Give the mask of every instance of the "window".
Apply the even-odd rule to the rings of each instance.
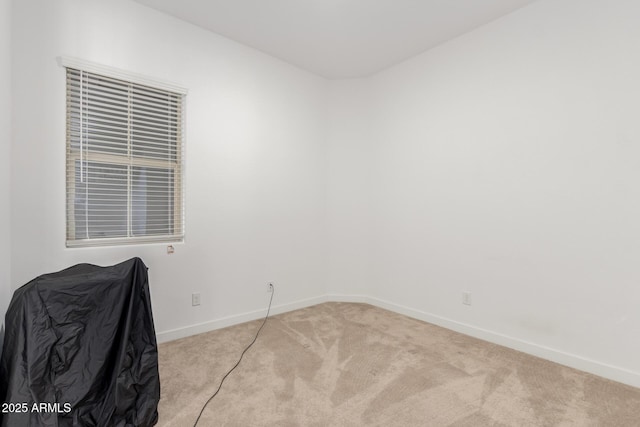
[[[67,150],[66,154],[67,204],[67,246],[89,246],[160,241],[179,241],[183,239],[184,216],[183,199],[183,94],[66,66],[67,110]]]

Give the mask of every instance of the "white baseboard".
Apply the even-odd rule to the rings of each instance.
[[[541,345],[461,322],[380,299],[364,295],[329,294],[321,296],[293,302],[272,307],[271,314],[278,314],[307,307],[329,301],[342,302],[365,303],[449,329],[470,336],[503,346],[586,372],[635,387],[640,388],[640,373],[575,355]],[[171,330],[157,333],[157,340],[161,343],[258,319],[265,315],[266,310],[262,309]]]
[[[262,309],[244,313],[184,327],[156,333],[158,343],[166,342],[194,335],[211,331],[246,322],[262,318],[266,313],[266,309]],[[278,314],[303,308],[322,303],[327,301],[326,296],[321,296],[279,305],[271,307],[270,314]]]
[[[635,387],[640,388],[640,373],[619,367],[600,362],[520,339],[503,334],[464,323],[376,298],[358,295],[352,297],[345,295],[327,295],[327,301],[358,302],[366,303],[455,331],[470,336],[532,355],[566,366]]]

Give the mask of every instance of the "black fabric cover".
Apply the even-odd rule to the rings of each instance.
[[[0,403],[14,404],[13,408],[3,405],[11,413],[0,413],[1,427],[28,426],[151,426],[157,423],[157,406],[160,396],[157,349],[148,284],[147,268],[138,257],[114,266],[102,267],[86,264],[80,264],[59,272],[38,277],[15,291],[6,315],[4,347],[0,365]],[[27,408],[27,412],[16,413],[15,403]]]

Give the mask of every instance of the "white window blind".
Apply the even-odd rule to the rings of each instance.
[[[184,235],[183,178],[183,94],[155,88],[73,68],[67,68],[67,161],[66,165],[67,187],[67,246],[88,246],[163,241],[181,241]]]

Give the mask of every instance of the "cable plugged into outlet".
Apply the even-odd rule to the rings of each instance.
[[[471,305],[471,292],[467,291],[463,291],[462,296],[462,303],[465,305]]]
[[[269,317],[272,303],[275,292],[273,283],[269,282],[267,285],[270,293],[271,293],[268,306],[266,315],[261,325],[258,329],[253,339],[249,345],[243,350],[237,362],[222,378],[217,389],[209,398],[202,407],[198,416],[196,419],[193,427],[197,427],[197,425],[204,411],[207,406],[216,396],[220,391],[225,380],[240,364],[245,354],[253,345],[256,341],[261,331],[265,325]]]

